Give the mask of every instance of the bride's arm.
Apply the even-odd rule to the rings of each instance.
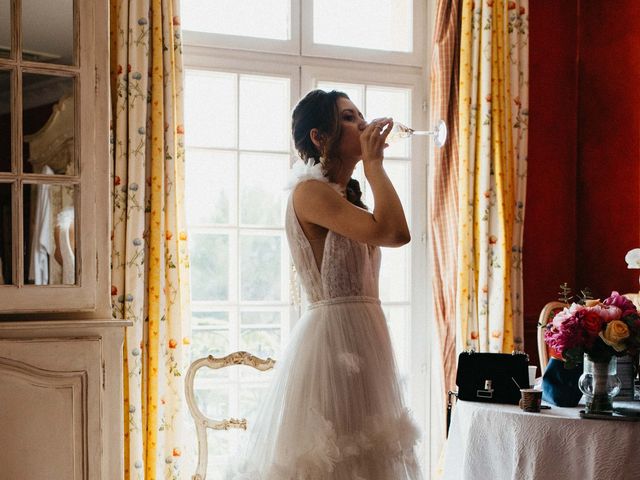
[[[410,234],[403,209],[397,193],[383,167],[383,153],[386,137],[392,126],[392,121],[388,121],[373,123],[366,127],[360,138],[365,175],[371,186],[375,202],[373,214],[353,205],[325,183],[317,181],[308,181],[298,186],[294,193],[294,207],[299,220],[318,225],[360,242],[383,246],[400,246],[410,242]],[[381,125],[387,127],[385,132],[380,133]]]

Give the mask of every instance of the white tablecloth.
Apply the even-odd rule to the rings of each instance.
[[[640,480],[640,422],[628,422],[605,420],[582,419],[578,416],[580,408],[562,408],[556,407],[536,413],[524,413],[517,406],[458,401],[454,408],[450,430],[445,449],[444,480]]]

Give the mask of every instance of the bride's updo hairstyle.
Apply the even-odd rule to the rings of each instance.
[[[320,157],[336,159],[334,153],[341,136],[341,128],[339,112],[337,103],[339,98],[349,99],[346,93],[334,90],[329,92],[321,90],[312,90],[294,108],[292,116],[292,133],[296,149],[299,155],[306,163],[313,162],[314,165],[320,162]],[[362,194],[358,180],[351,178],[348,183],[346,191],[347,199],[352,203],[362,208],[368,209],[361,199]],[[319,136],[325,139],[322,152],[317,148],[311,140],[310,133],[313,128],[318,128]]]

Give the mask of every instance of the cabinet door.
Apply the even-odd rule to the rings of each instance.
[[[0,339],[0,426],[0,464],[2,468],[1,478],[48,479],[52,478],[77,479],[101,479],[102,444],[100,423],[101,413],[101,340],[97,338],[46,339],[26,338]]]
[[[108,296],[105,288],[98,288],[99,275],[105,277],[108,266],[108,129],[106,77],[108,57],[108,25],[106,1],[56,0],[0,0],[0,313],[74,311],[94,311],[99,303],[96,291]]]

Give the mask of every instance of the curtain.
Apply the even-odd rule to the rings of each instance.
[[[456,272],[458,205],[458,114],[458,84],[460,0],[439,0],[435,21],[431,77],[431,125],[435,125],[438,120],[443,119],[448,127],[448,139],[442,148],[433,147],[428,169],[428,202],[432,288],[434,303],[434,316],[440,344],[443,385],[444,393],[455,386],[456,353],[455,348],[455,326]]]
[[[485,0],[481,1],[463,0],[461,27],[459,117],[460,132],[459,149],[458,233],[456,319],[456,336],[458,349],[474,349],[478,351],[505,352],[523,348],[522,287],[521,254],[525,199],[528,109],[528,1]]]
[[[176,0],[143,0],[137,1],[111,0],[111,40],[110,44],[112,124],[112,304],[114,317],[132,321],[133,325],[127,329],[124,349],[125,479],[187,478],[181,455],[184,450],[183,427],[184,396],[183,375],[188,366],[189,314],[188,258],[184,206],[183,93],[179,6]]]

